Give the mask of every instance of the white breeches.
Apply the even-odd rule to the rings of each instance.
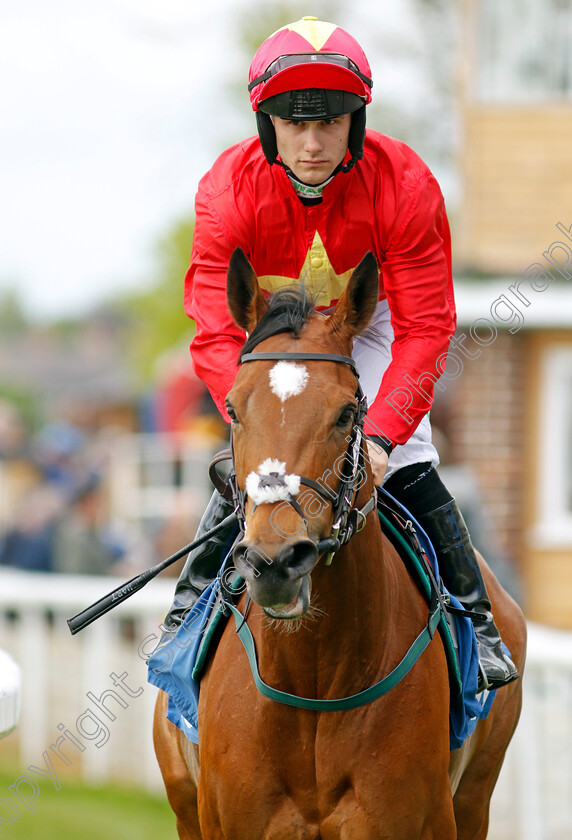
[[[368,400],[368,405],[372,404],[379,390],[383,375],[391,360],[391,345],[394,339],[387,300],[382,300],[378,304],[366,335],[355,338],[352,355],[359,369],[361,386]],[[385,480],[402,467],[418,463],[429,462],[436,467],[440,461],[437,451],[433,445],[431,427],[428,414],[426,415],[406,443],[395,447],[389,459]]]

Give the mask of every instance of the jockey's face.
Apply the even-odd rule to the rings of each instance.
[[[328,178],[343,160],[346,154],[351,123],[351,114],[345,114],[332,119],[313,121],[288,120],[273,116],[272,121],[275,127],[278,152],[282,160],[300,181],[312,185],[320,184]]]

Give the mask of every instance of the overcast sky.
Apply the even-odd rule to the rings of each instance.
[[[28,313],[38,318],[82,313],[116,289],[132,287],[153,275],[153,246],[174,221],[191,210],[198,179],[229,141],[254,131],[254,120],[247,113],[241,125],[223,102],[229,81],[247,73],[245,58],[234,37],[234,22],[244,0],[17,0],[0,0],[0,288],[16,287]],[[372,3],[352,1],[356,21],[352,31],[368,50]],[[387,32],[395,25],[404,1],[388,0],[382,11]]]

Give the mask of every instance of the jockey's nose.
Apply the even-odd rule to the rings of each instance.
[[[308,122],[305,132],[304,139],[304,147],[307,152],[315,153],[320,151],[323,147],[323,139],[321,130],[319,126],[313,122]]]

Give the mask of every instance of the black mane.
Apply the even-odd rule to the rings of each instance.
[[[247,339],[241,351],[241,356],[250,352],[260,343],[273,336],[282,333],[291,332],[297,338],[312,312],[315,310],[315,302],[309,298],[303,286],[296,286],[283,289],[278,291],[270,298],[268,310]]]

